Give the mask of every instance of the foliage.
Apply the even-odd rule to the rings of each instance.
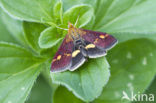
[[[79,0],[4,0],[0,0],[0,75],[0,103],[24,103],[29,96],[31,89],[39,74],[46,79],[39,79],[34,88],[27,103],[38,102],[37,100],[32,100],[36,97],[39,101],[46,92],[53,96],[47,96],[43,99],[45,103],[49,103],[53,101],[53,103],[64,103],[73,101],[77,103],[91,102],[96,103],[121,103],[121,101],[123,90],[130,96],[131,91],[143,93],[147,89],[154,78],[156,73],[155,65],[156,49],[156,28],[155,30],[156,24],[156,0]],[[106,32],[115,36],[119,42],[117,46],[109,51],[106,57],[103,57],[95,59],[90,59],[77,70],[73,72],[68,71],[60,73],[50,73],[50,65],[51,61],[67,31],[60,29],[61,28],[68,28],[68,22],[75,23],[78,17],[79,19],[78,24],[75,26],[91,30]],[[43,87],[42,95],[36,96]],[[56,84],[61,84],[61,86]]]

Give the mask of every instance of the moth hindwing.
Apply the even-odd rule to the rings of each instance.
[[[68,33],[62,43],[59,49],[55,55],[52,62],[51,69],[52,72],[59,72],[64,71],[68,69],[71,71],[73,71],[82,65],[86,60],[86,58],[95,58],[103,56],[107,55],[106,54],[107,50],[111,49],[117,42],[117,38],[116,40],[113,36],[106,33],[93,31],[89,30],[75,28],[72,24],[69,23],[69,28]]]

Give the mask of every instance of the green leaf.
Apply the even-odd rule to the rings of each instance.
[[[9,77],[4,79],[1,79],[0,81],[0,102],[3,103],[24,103],[24,102],[26,99],[32,87],[34,82],[38,75],[42,67],[41,65],[34,65],[30,67],[29,67],[26,69],[24,71],[12,74],[9,74],[5,73],[7,74],[0,73],[0,79],[2,76],[3,75],[9,75]]]
[[[28,68],[34,64],[39,62],[44,61],[40,58],[34,57],[32,54],[25,49],[13,44],[6,43],[0,42],[0,73],[4,73],[4,74],[6,73],[7,74],[20,72]]]
[[[97,0],[62,0],[64,6],[63,7],[65,11],[72,7],[72,6],[77,5],[88,4],[92,4],[92,5],[96,4]]]
[[[49,48],[55,46],[59,41],[60,43],[61,38],[58,38],[61,36],[57,33],[57,29],[54,27],[50,27],[46,29],[41,33],[41,34],[39,38],[39,46],[42,48]]]
[[[106,84],[109,78],[110,74],[109,70],[109,66],[105,58],[103,56],[102,58],[94,59],[89,60],[89,61],[82,66],[77,70],[73,72],[68,72],[70,71],[59,73],[51,73],[51,78],[52,76],[53,82],[55,82],[61,84],[65,86],[70,90],[78,97],[83,100],[89,102],[87,101],[91,101],[98,97],[100,95],[103,88]]]
[[[44,61],[42,60],[44,59],[33,56],[30,52],[23,48],[22,48],[19,46],[12,44],[1,42],[0,43],[0,102],[3,103],[23,103],[26,99],[32,87],[35,80],[43,67],[41,64]],[[19,98],[14,98],[17,97]]]
[[[0,41],[8,42],[17,43],[17,41],[15,39],[6,28],[6,26],[3,21],[2,18],[2,17],[1,15],[0,18]],[[0,12],[0,15],[2,14],[2,12]],[[0,10],[2,11],[1,7]]]
[[[6,28],[18,43],[18,44],[25,45],[26,45],[26,43],[23,31],[22,25],[22,21],[17,20],[13,18],[4,12],[1,12],[2,17],[1,15],[2,20],[5,25]]]
[[[37,80],[33,87],[30,95],[27,101],[25,102],[28,103],[52,103],[52,98],[51,100],[52,94],[52,92],[53,90],[43,77],[44,76],[40,75]]]
[[[53,18],[52,19],[53,10],[53,6],[55,2],[55,0],[27,0],[1,0],[0,3],[2,8],[5,10],[14,17],[18,19],[23,20],[35,22],[41,22],[43,23],[48,22],[52,22]]]
[[[61,1],[60,1],[56,3],[54,7],[54,15],[56,20],[57,18],[57,22],[59,19],[62,25],[63,22],[63,8],[62,7],[63,5]]]
[[[121,42],[125,41],[129,39],[141,38],[145,37],[148,38],[152,38],[156,39],[156,28],[155,30],[156,24],[153,22],[156,22],[156,14],[153,12],[156,12],[156,1],[154,0],[123,0],[122,2],[119,0],[99,0],[98,3],[97,8],[95,11],[96,18],[95,22],[94,29],[97,30],[110,33],[116,36]]]
[[[148,88],[145,92],[147,94],[156,94],[156,87],[155,89],[156,83],[156,74],[155,77],[154,77],[152,82]]]
[[[84,5],[78,5],[74,6],[65,12],[64,15],[63,20],[64,24],[68,24],[68,22],[70,22],[74,24],[78,18],[78,20],[77,25],[75,26],[80,27],[82,27],[86,25],[88,23],[89,23],[93,16],[93,12],[94,12],[93,8],[89,5],[88,5],[82,4]]]
[[[108,55],[108,60],[111,66],[111,75],[110,79],[108,83],[104,89],[101,96],[94,102],[97,103],[121,103],[123,92],[127,93],[130,98],[131,98],[131,93],[134,92],[134,94],[143,93],[152,81],[154,77],[156,74],[156,68],[155,70],[156,65],[155,61],[156,55],[156,43],[146,39],[136,39],[138,40],[127,41],[129,42],[122,43],[114,48]]]
[[[46,27],[44,25],[37,23],[27,22],[23,22],[23,28],[25,33],[25,37],[27,41],[32,48],[38,52],[40,51],[40,48],[38,42],[40,34]]]
[[[73,92],[69,92],[65,87],[61,86],[59,87],[58,88],[55,92],[54,96],[53,103],[70,103],[72,101],[75,103],[84,103],[84,102],[77,98],[71,93]]]
[[[155,89],[156,83],[156,75],[152,82],[148,88],[145,92],[144,94],[149,94],[147,95],[152,94],[155,96],[156,94],[156,87]],[[141,101],[139,102],[133,102],[136,103],[147,103],[147,101]]]
[[[130,33],[127,32],[123,33],[125,32],[121,33],[115,33],[111,34],[114,35],[117,39],[119,42],[124,42],[128,40],[135,39],[146,38],[156,40],[156,33],[132,33],[128,32]]]

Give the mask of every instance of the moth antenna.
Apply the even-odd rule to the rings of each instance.
[[[55,27],[63,30],[67,30],[68,32],[68,29],[62,28],[57,26]]]
[[[79,15],[81,14],[79,14],[75,23],[74,26],[76,26],[78,22],[79,18]]]
[[[57,28],[65,30],[69,30],[68,29],[62,28],[58,26],[54,23],[50,22],[48,22],[48,24],[56,27]]]

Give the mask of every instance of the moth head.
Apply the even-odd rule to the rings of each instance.
[[[68,26],[69,30],[70,28],[74,28],[73,24],[69,22],[68,21]]]
[[[70,34],[74,34],[76,29],[72,23],[68,22],[68,29],[69,27],[68,32]]]

